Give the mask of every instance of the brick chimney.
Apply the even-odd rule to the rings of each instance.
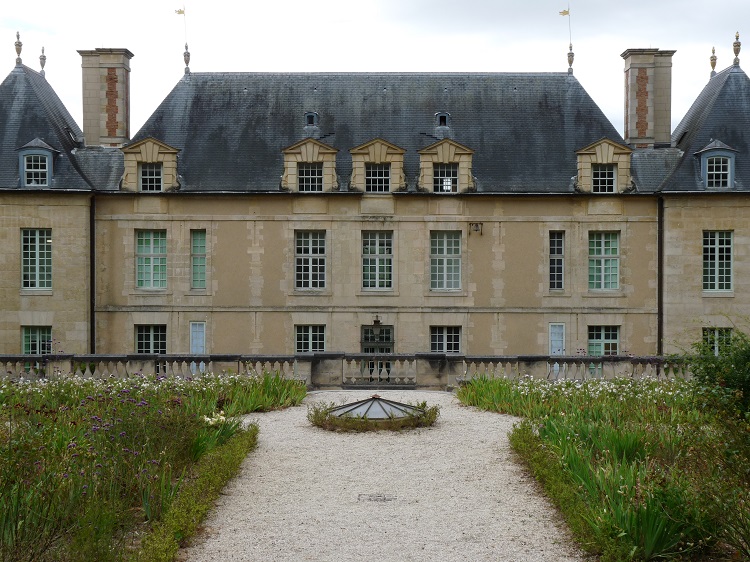
[[[625,62],[625,95],[624,136],[625,142],[636,148],[669,146],[671,142],[671,77],[672,57],[676,50],[644,49],[629,49],[621,54]]]
[[[79,50],[82,60],[83,128],[86,146],[121,146],[130,140],[130,89],[129,78],[130,70],[129,61],[134,55],[127,49],[110,49],[100,48],[93,50]]]

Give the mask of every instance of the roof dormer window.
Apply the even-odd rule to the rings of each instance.
[[[624,193],[633,189],[631,173],[631,162],[632,148],[604,138],[576,151],[578,172],[576,179],[577,190],[595,194],[611,194]]]
[[[436,194],[445,194],[458,193],[475,190],[474,181],[471,171],[472,167],[473,150],[449,139],[443,139],[419,151],[420,159],[420,175],[417,186],[426,191],[431,191]]]
[[[283,150],[284,166],[284,171],[281,182],[282,189],[288,189],[303,193],[330,192],[338,189],[338,185],[336,173],[336,154],[338,150],[313,138],[307,138]]]
[[[306,113],[305,114],[305,125],[308,126],[318,126],[319,116],[317,112],[308,112]]]
[[[722,142],[714,139],[710,144],[700,151],[695,154],[700,157],[700,164],[701,176],[703,184],[706,189],[730,189],[734,187],[735,154],[737,151]]]
[[[435,124],[436,127],[450,127],[450,114],[446,112],[439,112],[434,115],[436,119]]]
[[[592,193],[616,193],[616,180],[617,166],[614,164],[591,164],[592,178]]]
[[[177,154],[179,150],[153,138],[149,137],[121,149],[124,154],[124,172],[121,187],[124,191],[138,191],[144,193],[158,193],[170,191],[179,188],[177,169]]]
[[[162,191],[162,185],[163,167],[161,162],[144,162],[138,164],[139,170],[139,190],[145,192],[158,192]]]
[[[19,185],[23,187],[49,187],[53,185],[53,167],[54,155],[59,152],[40,139],[36,138],[19,149]]]

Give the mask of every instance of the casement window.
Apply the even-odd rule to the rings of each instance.
[[[430,326],[430,351],[434,353],[460,353],[461,328],[458,326]]]
[[[25,186],[48,186],[50,174],[49,165],[49,156],[42,154],[27,154],[23,156],[23,177]]]
[[[139,190],[143,192],[159,192],[163,190],[163,166],[161,162],[157,162],[151,163],[143,162],[138,164],[139,186]]]
[[[378,319],[375,324],[367,326],[362,326],[362,353],[378,355],[385,354],[390,354],[394,352],[394,331],[393,326],[385,325],[381,325]],[[369,376],[371,382],[377,379],[389,379],[392,365],[390,360],[377,357],[370,360],[362,362],[362,370],[364,375]]]
[[[191,239],[191,289],[206,289],[206,230],[200,229],[190,231]]]
[[[296,231],[295,236],[295,288],[299,290],[322,289],[326,288],[326,236],[324,231]]]
[[[732,291],[732,231],[703,231],[703,266],[702,285],[704,291]]]
[[[21,234],[22,280],[21,285],[23,289],[52,289],[52,240],[51,229],[22,229]]]
[[[589,258],[588,262],[589,278],[589,290],[614,290],[619,288],[619,232],[589,232]]]
[[[295,353],[301,353],[321,352],[325,351],[325,325],[295,325]]]
[[[458,163],[433,163],[433,191],[436,193],[456,193],[458,190]]]
[[[730,158],[722,156],[717,156],[713,157],[708,157],[705,159],[706,165],[706,188],[728,188],[730,185]]]
[[[38,355],[51,354],[52,350],[52,330],[51,326],[22,326],[22,333],[23,355]]]
[[[166,230],[137,230],[136,235],[136,288],[163,289],[167,287],[167,251]]]
[[[588,326],[588,354],[591,356],[610,356],[619,354],[619,326]]]
[[[457,231],[435,231],[430,233],[430,289],[435,290],[457,290],[461,288],[461,233]]]
[[[592,193],[614,193],[616,190],[616,183],[617,169],[615,164],[592,164],[591,168],[592,176]]]
[[[391,165],[388,163],[377,164],[371,163],[365,163],[365,192],[386,193],[390,191],[390,185]]]
[[[565,338],[565,323],[549,323],[549,356],[560,355],[565,355],[566,351]]]
[[[190,353],[196,355],[202,355],[206,354],[206,322],[203,321],[189,322]],[[192,362],[190,366],[192,374],[203,373],[206,369],[206,365],[202,360],[200,363]]]
[[[323,162],[317,162],[309,163],[301,162],[297,165],[298,192],[323,192]]]
[[[166,325],[135,325],[135,352],[139,354],[167,354],[167,332]]]
[[[716,357],[726,350],[730,343],[732,335],[732,328],[722,327],[704,327],[702,330],[702,339],[704,343],[708,345]]]
[[[565,235],[564,231],[549,231],[549,290],[560,290],[564,289],[564,247]]]
[[[362,283],[363,289],[373,290],[382,289],[393,289],[393,232],[362,232]]]

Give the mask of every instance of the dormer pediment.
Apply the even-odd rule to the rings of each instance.
[[[380,138],[376,138],[363,144],[353,148],[349,152],[353,155],[364,155],[368,162],[378,163],[387,161],[387,156],[395,154],[402,155],[406,153],[406,150]]]
[[[286,155],[296,155],[301,157],[300,161],[311,162],[322,161],[324,156],[331,155],[335,155],[339,150],[318,140],[311,138],[306,138],[282,150],[282,153]]]
[[[444,139],[431,144],[417,152],[421,155],[432,155],[440,157],[442,161],[447,162],[456,161],[456,156],[465,155],[473,155],[474,151],[471,149],[461,144],[450,139]]]
[[[142,140],[121,148],[124,155],[124,173],[120,188],[125,191],[135,191],[154,192],[169,191],[179,188],[177,168],[177,155],[180,150],[149,136]]]
[[[284,167],[281,183],[281,188],[299,192],[329,192],[338,189],[338,183],[336,173],[336,156],[338,149],[312,138],[306,138],[282,150],[283,155]]]
[[[57,154],[61,152],[55,149],[39,138],[37,137],[32,140],[16,150],[38,149],[45,150]]]
[[[600,193],[604,194],[621,193],[632,190],[631,157],[633,150],[629,147],[606,138],[603,138],[576,151],[577,159],[577,186],[580,191],[591,193]]]

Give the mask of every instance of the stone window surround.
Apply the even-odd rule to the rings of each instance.
[[[338,182],[336,172],[336,161],[337,149],[315,139],[307,138],[292,145],[282,150],[283,155],[284,167],[281,183],[282,189],[299,192],[298,181],[298,163],[322,163],[323,173],[323,192],[330,192],[338,189]]]
[[[179,188],[177,168],[177,157],[179,150],[150,137],[143,140],[122,148],[124,156],[124,172],[121,184],[121,191],[141,192],[141,163],[161,163],[161,191],[143,191],[143,193],[157,193],[174,190]]]
[[[631,160],[632,150],[628,147],[605,138],[600,140],[577,151],[577,178],[576,183],[579,190],[583,192],[593,193],[593,164],[615,165],[614,193],[621,193],[627,190],[632,184],[631,169]],[[608,196],[609,192],[598,192]]]
[[[390,192],[406,189],[406,183],[403,166],[405,150],[380,138],[377,138],[349,150],[352,160],[352,174],[350,185],[355,188],[366,192],[366,164],[390,164]],[[367,193],[389,193],[373,191]]]
[[[472,168],[473,150],[450,139],[442,139],[418,151],[420,158],[420,167],[418,187],[432,193],[434,189],[434,164],[458,164],[457,188],[455,192],[445,192],[446,195],[474,190],[475,186],[472,174]]]

